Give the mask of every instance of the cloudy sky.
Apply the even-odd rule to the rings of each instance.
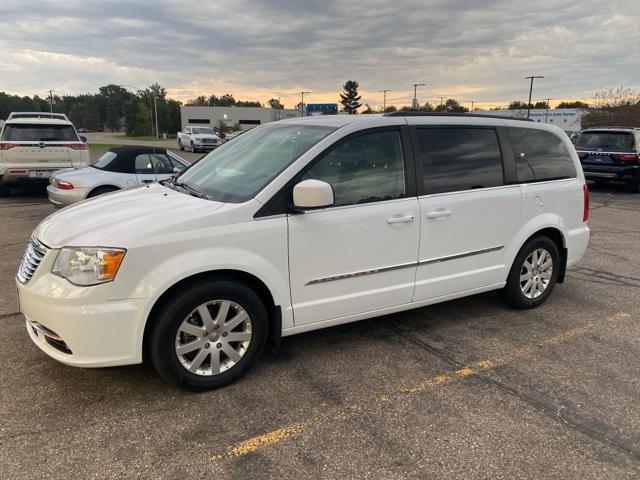
[[[0,91],[24,95],[46,95],[49,88],[60,94],[95,92],[102,84],[119,83],[138,89],[156,81],[166,87],[171,97],[184,101],[199,95],[232,93],[236,98],[267,100],[272,97],[282,97],[287,108],[297,103],[300,90],[311,91],[309,101],[335,101],[342,84],[350,78],[359,82],[364,101],[376,106],[382,103],[381,89],[391,89],[387,102],[401,105],[410,103],[413,83],[427,83],[419,91],[419,101],[439,102],[440,95],[487,106],[503,104],[514,99],[526,100],[528,85],[525,75],[545,75],[535,86],[534,99],[589,99],[595,91],[614,86],[640,87],[640,9],[637,0],[541,0],[395,0],[325,0],[107,1],[58,1],[0,0]]]

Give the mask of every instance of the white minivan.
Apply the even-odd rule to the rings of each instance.
[[[468,114],[417,114],[401,112],[387,115],[306,117],[270,123],[252,130],[220,147],[170,181],[103,196],[67,208],[46,218],[33,233],[17,275],[20,307],[26,318],[29,336],[45,353],[65,364],[87,368],[139,363],[147,357],[165,379],[193,390],[225,385],[244,374],[268,342],[278,343],[281,337],[414,308],[500,288],[509,304],[517,308],[533,308],[544,302],[569,268],[583,257],[588,241],[588,193],[579,160],[567,136],[558,128],[525,121]]]

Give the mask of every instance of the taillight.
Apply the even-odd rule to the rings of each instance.
[[[622,153],[617,155],[618,159],[621,161],[638,161],[639,159],[639,154],[631,153]]]
[[[87,150],[89,146],[85,143],[81,142],[76,142],[78,143],[69,143],[62,145],[65,147],[70,148],[76,150]]]
[[[582,221],[584,222],[588,221],[589,217],[589,193],[588,188],[586,184],[584,184],[583,187],[583,214]]]
[[[56,180],[56,184],[58,188],[66,190],[69,190],[74,188],[74,186],[72,183],[64,181],[58,180]]]
[[[14,143],[6,142],[0,142],[0,150],[8,150],[12,148],[18,147],[18,145]]]

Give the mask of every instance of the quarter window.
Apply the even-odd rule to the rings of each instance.
[[[504,181],[503,174],[502,159],[497,136],[494,129],[480,128],[452,127],[448,128],[420,128],[416,130],[417,150],[417,156],[422,165],[425,193],[432,194],[492,187],[503,185]]]
[[[334,206],[350,205],[402,198],[405,196],[405,180],[401,140],[399,131],[381,131],[356,136],[345,141],[326,154],[303,175],[303,179],[315,179],[324,181],[332,185],[334,192]]]
[[[548,131],[528,128],[520,128],[510,127],[508,130],[515,156],[516,170],[519,182],[541,181],[568,178],[576,177],[576,172],[572,157],[560,137]]]

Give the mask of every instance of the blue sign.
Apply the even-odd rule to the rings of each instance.
[[[306,104],[304,114],[306,116],[329,115],[338,115],[338,107],[337,103],[325,103],[321,104],[320,103],[316,104]]]

